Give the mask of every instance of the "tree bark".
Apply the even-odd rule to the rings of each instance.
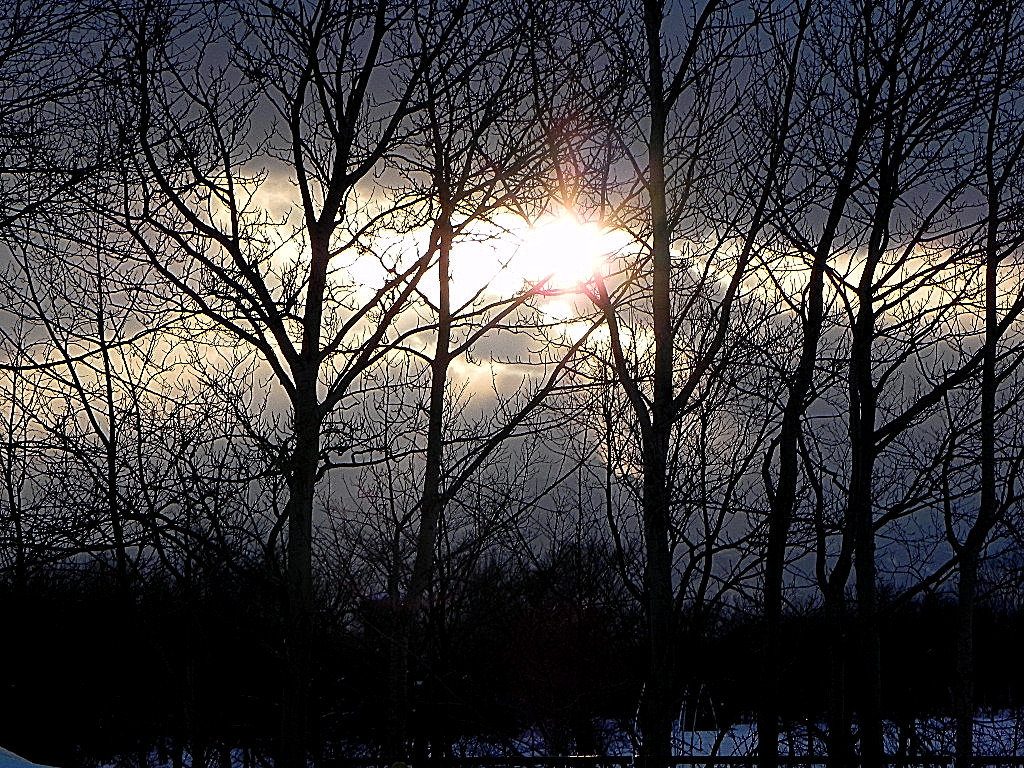
[[[829,653],[829,673],[827,754],[834,759],[837,766],[856,766],[856,758],[852,737],[852,720],[847,701],[847,646],[846,639],[848,618],[842,590],[826,599],[825,611],[831,638]]]
[[[957,766],[969,766],[974,750],[973,728],[974,724],[974,692],[973,677],[974,639],[973,624],[977,583],[978,559],[975,553],[964,551],[961,555],[958,578],[956,621],[957,625],[956,642],[956,684],[954,700],[954,707],[956,734],[955,739],[955,758]]]
[[[649,427],[643,437],[643,525],[646,549],[645,582],[649,660],[646,692],[642,708],[643,754],[649,758],[668,757],[671,752],[674,627],[671,553],[669,543],[668,451],[672,417],[673,383],[673,330],[671,320],[671,234],[667,216],[665,137],[667,116],[664,89],[664,66],[661,49],[662,4],[656,0],[645,0],[643,8],[647,51],[650,124],[648,143],[649,176],[647,186],[652,232],[652,308],[655,351],[653,393]]]
[[[980,559],[988,536],[998,517],[995,432],[998,383],[996,368],[997,346],[1000,336],[998,292],[1000,256],[999,251],[1000,194],[1005,176],[997,178],[994,160],[995,128],[999,121],[999,104],[1002,87],[997,87],[988,133],[986,178],[988,195],[988,217],[985,242],[985,337],[980,394],[981,482],[977,517],[960,551],[957,616],[956,657],[956,685],[954,703],[956,726],[955,754],[958,765],[967,766],[974,753],[974,617]],[[1005,61],[999,60],[1000,82]]]
[[[415,625],[422,612],[422,605],[428,591],[434,564],[439,524],[445,506],[442,492],[445,398],[451,352],[450,258],[454,235],[449,211],[443,211],[437,225],[439,286],[438,325],[434,354],[431,360],[431,384],[428,407],[428,425],[424,461],[424,475],[420,501],[420,524],[412,573],[405,599],[396,607],[397,615],[391,653],[389,720],[385,758],[397,760],[407,758],[410,654]]]
[[[861,749],[861,760],[864,768],[878,768],[883,755],[880,690],[880,650],[877,601],[873,490],[872,480],[875,457],[874,433],[876,396],[871,367],[871,343],[875,330],[872,291],[873,270],[870,264],[865,266],[858,316],[855,323],[850,368],[850,425],[851,465],[847,507],[847,515],[853,532],[858,631],[860,694],[857,710]]]
[[[298,379],[293,412],[295,442],[288,478],[289,498],[286,508],[288,530],[285,595],[284,679],[282,697],[282,732],[280,758],[282,768],[306,768],[310,729],[310,683],[314,603],[312,575],[312,515],[315,485],[318,471],[321,423],[316,388],[318,382],[314,368]]]
[[[799,474],[799,440],[802,419],[807,407],[816,368],[818,347],[824,325],[824,281],[826,268],[846,203],[851,194],[864,129],[863,120],[853,136],[845,159],[843,175],[831,204],[828,220],[816,247],[806,289],[805,314],[802,325],[803,337],[799,360],[790,383],[779,439],[779,470],[771,497],[765,563],[764,602],[765,622],[764,658],[762,664],[762,687],[758,718],[758,754],[764,768],[771,768],[776,764],[779,731],[778,710],[774,697],[781,682],[778,675],[780,653],[779,640],[783,602],[782,598],[786,547],[795,506]],[[766,478],[767,485],[771,488],[770,478]]]

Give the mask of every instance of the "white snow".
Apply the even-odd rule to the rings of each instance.
[[[0,748],[0,768],[50,768],[32,762],[21,757],[1,747]]]

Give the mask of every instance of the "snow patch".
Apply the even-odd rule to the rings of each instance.
[[[0,748],[0,768],[51,768],[48,766],[41,766],[23,758],[1,747]]]

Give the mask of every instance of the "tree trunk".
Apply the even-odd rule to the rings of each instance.
[[[645,467],[644,492],[644,530],[647,549],[645,576],[648,640],[648,676],[641,714],[644,756],[650,758],[663,758],[670,755],[673,713],[673,699],[672,695],[674,628],[672,601],[671,566],[668,538],[667,502],[664,484]]]
[[[281,768],[305,768],[307,762],[309,729],[309,684],[311,673],[311,641],[314,609],[312,581],[312,514],[315,484],[319,458],[320,424],[316,394],[316,377],[315,373],[302,379],[296,388],[296,401],[294,406],[294,431],[296,439],[288,481],[290,495],[286,510],[288,530],[285,596],[286,610],[282,712]]]
[[[431,361],[431,383],[423,485],[420,500],[420,527],[417,537],[417,549],[408,590],[402,605],[396,606],[397,616],[392,640],[391,665],[389,677],[389,722],[384,755],[389,761],[407,758],[409,698],[409,671],[413,632],[429,587],[437,543],[438,528],[444,507],[442,492],[443,433],[446,389],[451,354],[450,257],[454,237],[449,213],[444,212],[437,223],[439,284],[438,325],[434,356]]]
[[[791,396],[783,422],[780,440],[780,470],[769,521],[765,557],[764,598],[764,633],[759,706],[757,716],[757,752],[762,768],[774,768],[777,764],[779,729],[778,691],[783,682],[780,677],[781,649],[780,645],[785,555],[797,481],[797,450],[796,433],[799,428],[800,402]]]
[[[780,640],[786,546],[795,505],[798,480],[799,433],[816,366],[817,350],[823,326],[823,295],[825,267],[846,196],[834,201],[829,221],[815,254],[807,289],[807,314],[803,326],[803,342],[799,360],[789,392],[779,437],[779,470],[771,500],[765,561],[764,601],[765,623],[764,655],[761,671],[761,693],[758,715],[758,754],[762,768],[773,768],[777,763],[779,727],[776,697],[779,684]],[[841,189],[848,190],[849,182],[845,178],[846,184]],[[764,480],[770,485],[770,477]]]
[[[872,481],[875,453],[874,441],[875,393],[871,371],[871,342],[874,331],[874,319],[869,286],[861,295],[861,307],[855,327],[851,360],[850,409],[851,469],[847,512],[854,538],[857,605],[860,692],[857,710],[863,768],[880,768],[884,751],[881,722],[880,680],[880,647],[878,621]],[[865,267],[865,280],[871,280],[871,270]]]
[[[973,671],[973,621],[977,581],[978,559],[974,552],[962,551],[959,569],[958,600],[956,616],[957,627],[956,648],[956,685],[954,701],[954,710],[956,725],[955,760],[958,767],[969,766],[973,753],[974,700]]]
[[[847,687],[846,680],[847,662],[847,617],[843,589],[831,591],[826,598],[825,611],[831,639],[829,658],[828,729],[827,750],[829,757],[833,759],[837,768],[857,765],[852,738],[852,724],[850,711],[847,702]]]
[[[648,194],[652,229],[652,308],[655,351],[653,393],[649,427],[643,438],[644,477],[642,506],[646,553],[645,582],[649,660],[646,693],[642,707],[643,754],[647,757],[668,757],[671,753],[674,626],[671,552],[669,542],[668,450],[672,418],[673,381],[673,332],[671,320],[671,234],[667,217],[665,138],[667,118],[663,83],[664,69],[661,53],[662,5],[656,0],[645,0],[643,8],[648,60],[648,82],[650,109]]]
[[[980,397],[981,478],[978,515],[960,551],[957,616],[956,666],[957,670],[954,704],[956,724],[955,756],[959,766],[967,766],[973,756],[974,698],[974,642],[973,622],[976,599],[979,563],[987,538],[998,517],[996,485],[995,411],[998,382],[996,375],[997,342],[1000,336],[998,299],[999,255],[999,188],[990,159],[987,171],[987,182],[989,193],[986,241],[985,294],[985,325],[986,331]],[[993,126],[998,122],[998,111],[994,110],[990,120]],[[989,137],[990,158],[994,136],[990,127]]]
[[[818,362],[817,352],[824,325],[824,284],[826,268],[847,202],[851,196],[868,123],[866,116],[861,113],[845,154],[841,176],[830,205],[828,219],[816,246],[807,285],[800,357],[791,379],[779,439],[779,471],[770,500],[768,540],[765,556],[765,657],[762,663],[761,698],[758,716],[758,754],[762,768],[773,768],[777,765],[778,711],[774,699],[778,685],[779,641],[786,545],[795,508],[799,473],[799,436]],[[769,468],[765,467],[765,484],[771,488]]]

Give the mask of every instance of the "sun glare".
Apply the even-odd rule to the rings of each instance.
[[[516,269],[526,280],[535,281],[547,279],[547,288],[566,290],[591,279],[610,251],[607,235],[597,223],[580,221],[569,212],[542,220],[525,232],[515,258]]]
[[[607,261],[624,246],[623,236],[604,228],[598,223],[581,221],[570,211],[540,219],[530,227],[511,214],[490,225],[483,223],[466,230],[453,249],[451,259],[451,299],[456,308],[484,296],[488,300],[513,297],[527,286],[537,284],[547,296],[542,300],[543,310],[549,316],[567,320],[579,314],[569,296],[599,273]],[[342,267],[355,287],[370,297],[388,277],[385,267],[376,257],[363,254]],[[375,245],[375,251],[390,255],[398,253],[422,254],[427,251],[426,237],[428,230],[395,238],[384,238]],[[432,302],[437,300],[437,278],[435,274],[424,279],[420,289]]]

